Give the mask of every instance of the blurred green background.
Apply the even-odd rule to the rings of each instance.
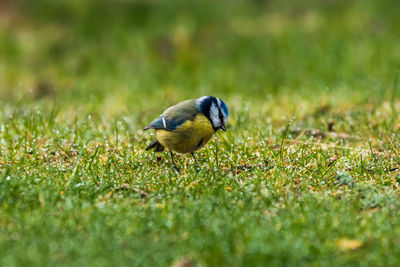
[[[75,108],[79,106],[88,111],[98,111],[111,114],[145,110],[161,103],[167,106],[180,100],[210,94],[219,96],[223,99],[239,98],[243,102],[265,103],[278,96],[294,100],[296,94],[316,102],[321,98],[348,99],[372,101],[390,98],[393,81],[400,66],[400,21],[398,17],[400,2],[371,0],[287,1],[262,0],[244,1],[177,1],[81,0],[61,1],[46,0],[20,1],[0,1],[0,95],[3,103],[53,102],[56,98],[58,106]]]
[[[400,232],[400,169],[399,136],[400,0],[251,0],[209,0],[195,1],[157,0],[140,1],[118,0],[0,0],[0,266],[48,265],[67,266],[153,265],[167,266],[176,262],[215,266],[316,265],[399,265],[400,259],[394,252],[398,248]],[[143,151],[154,133],[140,131],[167,107],[187,98],[197,98],[203,95],[216,95],[226,102],[230,111],[229,130],[218,134],[197,154],[202,171],[196,174],[189,156],[176,156],[183,171],[179,177],[170,167],[168,155]]]

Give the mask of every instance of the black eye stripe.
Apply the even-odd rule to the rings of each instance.
[[[224,123],[223,122],[223,116],[220,108],[218,105],[219,116],[220,122]]]

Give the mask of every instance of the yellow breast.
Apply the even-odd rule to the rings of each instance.
[[[200,148],[206,144],[214,133],[214,130],[210,121],[202,114],[197,114],[194,120],[188,120],[183,124],[173,131],[160,130],[156,130],[156,136],[159,142],[165,147],[171,150],[175,151],[179,153],[187,153],[192,152]]]

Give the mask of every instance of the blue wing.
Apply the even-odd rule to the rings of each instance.
[[[184,118],[176,119],[173,120],[169,119],[164,115],[160,115],[160,116],[151,122],[148,126],[144,128],[144,130],[153,129],[162,129],[170,131],[172,131],[174,130],[181,125],[188,119]]]
[[[176,129],[183,124],[188,120],[193,120],[198,112],[197,106],[195,100],[187,100],[169,108],[161,115],[150,123],[144,130],[153,129],[161,129],[165,130],[172,131]]]

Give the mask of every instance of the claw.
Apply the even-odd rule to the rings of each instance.
[[[179,174],[180,171],[178,167],[176,165],[174,161],[174,157],[172,151],[170,151],[171,158],[174,170],[175,169]]]
[[[180,169],[178,167],[174,166],[173,165],[174,170],[178,173],[180,173]]]
[[[191,152],[193,158],[195,162],[196,168],[196,172],[199,172],[200,170],[199,165],[195,157],[194,152]]]

